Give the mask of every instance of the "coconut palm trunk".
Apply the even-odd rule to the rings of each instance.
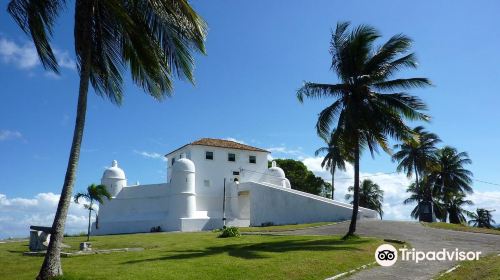
[[[333,166],[331,170],[332,180],[331,184],[332,188],[331,199],[334,200],[334,193],[335,189],[334,184],[334,179],[335,169]]]
[[[350,224],[348,232],[344,237],[344,239],[349,237],[350,236],[354,235],[354,234],[356,230],[356,225],[358,213],[359,205],[359,192],[360,182],[359,177],[360,163],[359,165],[360,157],[360,150],[358,141],[356,141],[354,149],[354,179],[353,202],[353,210]]]
[[[91,199],[89,206],[89,209],[88,224],[87,241],[90,241],[90,237],[91,225],[91,215],[93,203]]]
[[[90,69],[89,64],[91,52],[88,50],[86,56],[81,63],[81,70],[76,120],[71,148],[63,187],[52,227],[52,232],[50,241],[44,261],[37,278],[39,280],[43,280],[62,275],[62,270],[60,258],[61,249],[60,249],[63,238],[66,219],[68,210],[71,200],[76,176],[76,172],[79,160],[81,145],[83,138],[87,105],[88,89],[89,85]],[[76,11],[77,23],[79,13],[85,10],[77,7],[84,1],[76,1],[77,5]]]
[[[419,180],[418,171],[416,165],[415,165],[414,169],[415,175],[416,181],[415,179],[416,184],[416,188],[419,189]],[[419,202],[420,204],[420,200],[419,198]]]
[[[418,170],[416,164],[414,164],[415,180],[415,185],[417,190],[419,190],[419,179]],[[418,201],[418,207],[420,208],[422,200],[421,200],[419,196]],[[424,221],[424,218],[423,220],[422,215],[419,215],[419,221]],[[424,199],[425,201],[425,198]]]

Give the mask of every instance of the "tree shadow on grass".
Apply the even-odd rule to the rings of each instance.
[[[226,254],[233,257],[245,259],[263,259],[269,257],[262,253],[281,253],[299,251],[360,251],[360,245],[370,241],[362,239],[345,241],[328,239],[318,240],[291,240],[270,242],[266,242],[250,244],[232,244],[220,246],[212,246],[204,248],[200,250],[187,250],[169,251],[170,255],[162,257],[128,261],[123,264],[131,264],[147,262],[151,261],[170,260],[189,259],[203,257],[207,257],[222,254]]]
[[[7,252],[15,254],[21,254],[21,256],[24,252],[31,251],[28,244],[24,245],[21,245],[21,246],[26,249],[10,249],[6,250]]]

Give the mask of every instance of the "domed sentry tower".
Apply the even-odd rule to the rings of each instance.
[[[111,194],[112,197],[116,197],[116,196],[122,189],[122,188],[127,186],[127,182],[124,171],[118,167],[118,162],[114,159],[111,167],[107,168],[104,172],[101,180],[101,184],[106,186],[107,191]]]
[[[195,183],[195,166],[193,162],[186,158],[181,158],[175,162],[172,168],[172,178],[170,183],[171,193],[171,197],[169,213],[170,217],[187,218],[194,218],[196,210]]]
[[[269,169],[267,169],[261,180],[268,183],[275,185],[280,186],[287,188],[290,188],[290,183],[288,179],[286,178],[285,173],[280,167],[278,167],[275,161],[274,162],[273,160],[272,165]]]

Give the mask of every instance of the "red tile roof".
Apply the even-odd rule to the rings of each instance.
[[[189,145],[193,145],[208,146],[226,148],[244,150],[269,153],[269,151],[259,148],[232,141],[228,140],[209,138],[203,138],[198,140],[191,143],[185,145],[167,154],[168,155],[173,153]]]

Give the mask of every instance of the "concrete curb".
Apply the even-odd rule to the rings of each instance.
[[[383,239],[383,241],[391,243],[401,244],[405,244],[406,242],[402,240],[394,239]]]
[[[434,279],[438,279],[442,277],[447,274],[448,274],[452,272],[461,266],[460,265],[459,263],[458,265],[456,265],[453,267],[442,273],[436,278]]]
[[[325,279],[326,280],[335,280],[349,275],[368,268],[376,263],[377,262],[374,262],[367,264],[351,270],[346,272],[341,273]]]

